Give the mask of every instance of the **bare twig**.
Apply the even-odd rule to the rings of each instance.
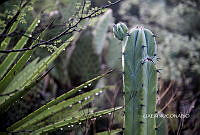
[[[159,96],[156,104],[160,104],[160,103],[163,98],[170,90],[174,84],[174,82],[170,82],[169,86],[167,87],[163,93]]]
[[[159,113],[163,111],[167,108],[170,103],[172,103],[172,101],[174,101],[177,97],[176,98],[176,93],[174,93],[168,102],[169,103],[166,103],[164,107],[157,113]]]
[[[31,47],[21,49],[11,50],[13,49],[9,50],[0,50],[0,53],[6,53],[17,52],[21,52],[29,50],[33,50],[33,49],[42,45],[49,45],[53,43],[54,41],[59,40],[62,36],[73,33],[74,31],[78,31],[75,29],[79,26],[77,25],[84,20],[92,18],[97,16],[99,11],[100,11],[107,8],[119,3],[120,2],[122,1],[120,0],[117,1],[112,3],[106,4],[108,5],[102,6],[102,7],[95,10],[89,14],[83,17],[82,15],[79,19],[78,17],[78,19],[75,23],[75,24],[70,26],[67,28],[62,32],[56,36],[46,41],[43,41],[36,44]]]
[[[28,1],[22,5],[18,10],[17,12],[7,24],[4,29],[4,31],[0,34],[3,35],[7,34],[12,25],[17,19],[19,15],[20,14],[22,9],[30,2]],[[0,37],[0,43],[6,38],[4,37]]]

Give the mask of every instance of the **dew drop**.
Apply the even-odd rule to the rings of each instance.
[[[91,83],[89,83],[88,86],[91,86]]]
[[[63,128],[60,128],[60,130],[63,130]]]
[[[98,94],[100,93],[95,93],[96,96],[100,95]]]
[[[83,90],[80,90],[82,89],[78,90],[80,92]]]
[[[89,99],[87,98],[86,96],[85,100]]]
[[[90,97],[91,96],[86,97],[89,99]]]
[[[97,120],[95,119],[97,118],[94,118],[90,120],[94,121]]]
[[[90,113],[93,113],[95,111],[91,110]]]
[[[81,125],[81,122],[78,124]]]
[[[70,128],[70,124],[68,127]]]
[[[103,116],[98,116],[101,118]]]
[[[49,107],[48,109],[50,109]]]
[[[29,36],[30,37],[32,37],[31,33]]]
[[[111,115],[111,113],[107,113],[110,115]]]
[[[40,23],[40,20],[38,20],[38,23]]]
[[[69,107],[72,107],[72,105],[69,105]]]
[[[100,91],[100,93],[103,93],[103,91]]]
[[[87,86],[84,86],[84,88],[87,88]]]
[[[81,103],[81,101],[78,101],[78,103]]]
[[[71,125],[72,128],[74,125]]]

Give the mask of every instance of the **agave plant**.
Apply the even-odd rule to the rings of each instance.
[[[11,50],[16,50],[10,52],[6,55],[0,54],[0,56],[3,60],[0,65],[0,114],[6,113],[10,106],[14,104],[18,100],[29,92],[33,86],[35,86],[40,80],[44,78],[45,74],[43,76],[42,74],[50,65],[77,36],[77,34],[71,34],[65,42],[58,47],[53,47],[53,53],[46,57],[41,59],[40,58],[36,58],[31,61],[31,57],[36,48],[34,47],[41,39],[37,38],[26,51],[17,51],[19,50],[23,50],[32,34],[40,22],[39,18],[37,17],[28,28],[29,29],[23,34],[27,36],[22,36],[14,46]],[[90,80],[80,85],[65,93],[36,110],[25,117],[6,128],[6,131],[0,133],[5,134],[13,133],[34,134],[41,134],[65,127],[73,127],[82,123],[87,120],[94,119],[121,109],[123,107],[117,107],[104,110],[96,112],[90,111],[85,117],[84,110],[80,111],[83,106],[89,103],[94,99],[95,95],[101,94],[104,90],[108,89],[113,86],[107,86],[100,88],[96,88],[85,93],[82,89],[91,86],[91,84],[100,79],[112,72],[109,71]],[[0,48],[0,52],[4,52],[6,51],[11,40],[11,37],[6,37],[1,43]],[[16,30],[20,21],[15,21],[12,25],[8,33],[9,34]],[[105,39],[104,35],[101,39],[97,40]],[[107,29],[102,32],[106,33]],[[45,31],[40,34],[42,36]],[[80,95],[79,91],[83,91]],[[106,18],[102,19],[106,21]]]

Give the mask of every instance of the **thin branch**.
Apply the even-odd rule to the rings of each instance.
[[[81,16],[83,16],[86,3],[86,0],[83,0],[83,6],[82,7]]]
[[[164,107],[157,113],[160,113],[162,112],[169,106],[170,102],[171,104],[173,100],[174,101],[177,97],[176,98],[176,93],[174,93],[168,102],[169,103],[166,103]]]
[[[46,41],[40,42],[32,46],[32,47],[20,49],[12,50],[0,50],[0,53],[6,53],[17,52],[21,52],[29,50],[33,50],[33,49],[42,45],[51,45],[54,41],[59,40],[62,36],[73,33],[73,32],[77,30],[74,28],[77,28],[79,23],[86,19],[96,17],[98,12],[102,10],[112,6],[119,3],[120,2],[122,1],[120,0],[117,1],[112,3],[107,4],[109,5],[101,6],[103,7],[96,9],[98,10],[95,10],[88,15],[83,17],[82,15],[75,24],[70,26],[58,35]]]
[[[6,35],[4,34],[8,33],[9,30],[15,21],[17,21],[18,16],[20,15],[21,11],[29,2],[28,0],[27,2],[22,5],[17,12],[7,24],[4,29],[4,31],[0,34],[2,35]],[[3,37],[0,38],[0,44],[5,38],[6,37],[1,38]]]
[[[158,100],[156,104],[160,104],[161,101],[165,95],[169,92],[171,88],[174,84],[174,82],[170,82],[169,86],[165,89],[165,90],[158,98]]]

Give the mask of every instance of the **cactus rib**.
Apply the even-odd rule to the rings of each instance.
[[[157,78],[156,62],[157,47],[153,33],[149,30],[142,27],[136,27],[131,29],[128,36],[122,40],[122,57],[123,79],[123,88],[125,95],[125,116],[124,120],[125,132],[124,130],[125,135],[156,135],[156,130],[155,132],[156,125],[155,118],[146,118],[142,116],[150,114],[154,114],[156,109],[155,105],[156,103]],[[118,32],[114,27],[114,34]],[[120,41],[120,39],[116,36]],[[117,34],[120,35],[120,33]]]

